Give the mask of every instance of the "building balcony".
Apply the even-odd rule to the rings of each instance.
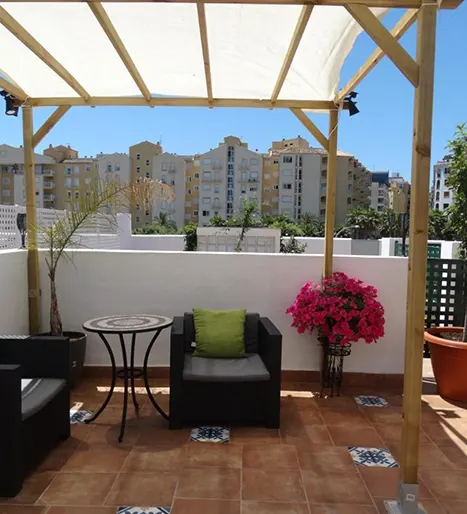
[[[46,202],[50,202],[55,201],[55,195],[53,194],[44,194],[43,196],[43,200]]]
[[[45,181],[44,181],[43,185],[44,189],[55,189],[55,182]]]
[[[168,173],[172,174],[176,172],[176,169],[174,168],[170,168],[168,171],[167,169]]]
[[[45,177],[54,177],[55,175],[55,170],[51,169],[44,169],[42,175]]]
[[[223,177],[218,176],[216,177],[207,178],[203,177],[200,180],[200,182],[205,183],[219,183],[223,181]]]

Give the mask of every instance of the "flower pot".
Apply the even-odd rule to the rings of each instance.
[[[87,338],[86,334],[80,332],[64,331],[62,336],[70,338],[70,379],[69,386],[71,390],[76,386],[81,376],[83,371],[86,352],[86,348]],[[51,337],[50,332],[40,334],[38,335]]]
[[[439,394],[443,397],[453,400],[463,402],[467,402],[467,343],[453,341],[442,337],[440,333],[462,333],[463,327],[435,327],[425,330],[425,339],[429,344],[432,364],[434,376],[436,380]]]

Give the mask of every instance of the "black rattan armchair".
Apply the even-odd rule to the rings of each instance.
[[[56,337],[0,338],[0,395],[1,399],[0,448],[1,463],[0,470],[0,496],[13,497],[19,493],[24,479],[52,449],[59,440],[67,439],[70,434],[70,423],[69,419],[70,399],[69,389],[70,355],[69,339]]]
[[[259,314],[247,313],[245,324],[245,345],[246,357],[239,359],[222,359],[193,357],[195,334],[193,313],[185,313],[184,317],[176,317],[172,327],[170,357],[170,429],[176,429],[186,425],[205,424],[260,424],[270,428],[278,428],[280,424],[280,397],[281,375],[282,334],[268,318],[260,318]]]

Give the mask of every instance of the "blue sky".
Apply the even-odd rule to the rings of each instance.
[[[234,134],[248,142],[251,149],[266,152],[272,141],[302,135],[318,146],[300,123],[288,110],[179,108],[82,108],[71,109],[38,148],[39,152],[50,144],[69,144],[80,152],[80,156],[93,155],[99,152],[128,151],[129,146],[141,140],[161,141],[166,151],[184,154],[209,151],[226,135]],[[412,120],[413,116],[413,88],[389,60],[384,58],[357,89],[360,114],[351,118],[343,113],[339,127],[339,148],[355,155],[370,170],[390,169],[410,178]],[[432,157],[433,162],[443,157],[447,139],[451,137],[457,124],[467,121],[467,103],[462,95],[467,83],[467,1],[455,11],[442,10],[438,17],[434,117]],[[343,85],[374,50],[374,43],[365,35],[361,35],[342,69],[341,81]],[[22,143],[21,119],[0,115],[0,142],[17,146]],[[401,39],[406,49],[413,55],[415,48],[415,27]],[[35,128],[39,126],[53,110],[44,108],[35,110]],[[323,131],[327,131],[327,115],[313,115],[313,119]],[[391,28],[403,11],[389,13],[384,22]]]

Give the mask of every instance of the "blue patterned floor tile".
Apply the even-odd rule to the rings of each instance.
[[[192,429],[191,434],[190,440],[198,442],[205,442],[228,443],[230,440],[230,427],[222,426],[200,426]]]
[[[145,507],[126,506],[122,507],[118,507],[116,513],[117,514],[170,514],[171,508],[169,507]]]
[[[70,412],[70,424],[80,424],[84,423],[86,419],[90,418],[93,414],[93,411],[87,410],[75,410],[71,409]]]
[[[387,449],[381,448],[350,447],[349,447],[348,448],[349,452],[355,464],[359,466],[370,467],[386,467],[391,468],[398,467],[398,465],[392,454]]]
[[[379,396],[378,396],[359,395],[361,396],[355,396],[354,398],[356,402],[359,406],[372,407],[387,407],[389,404],[385,399]]]

